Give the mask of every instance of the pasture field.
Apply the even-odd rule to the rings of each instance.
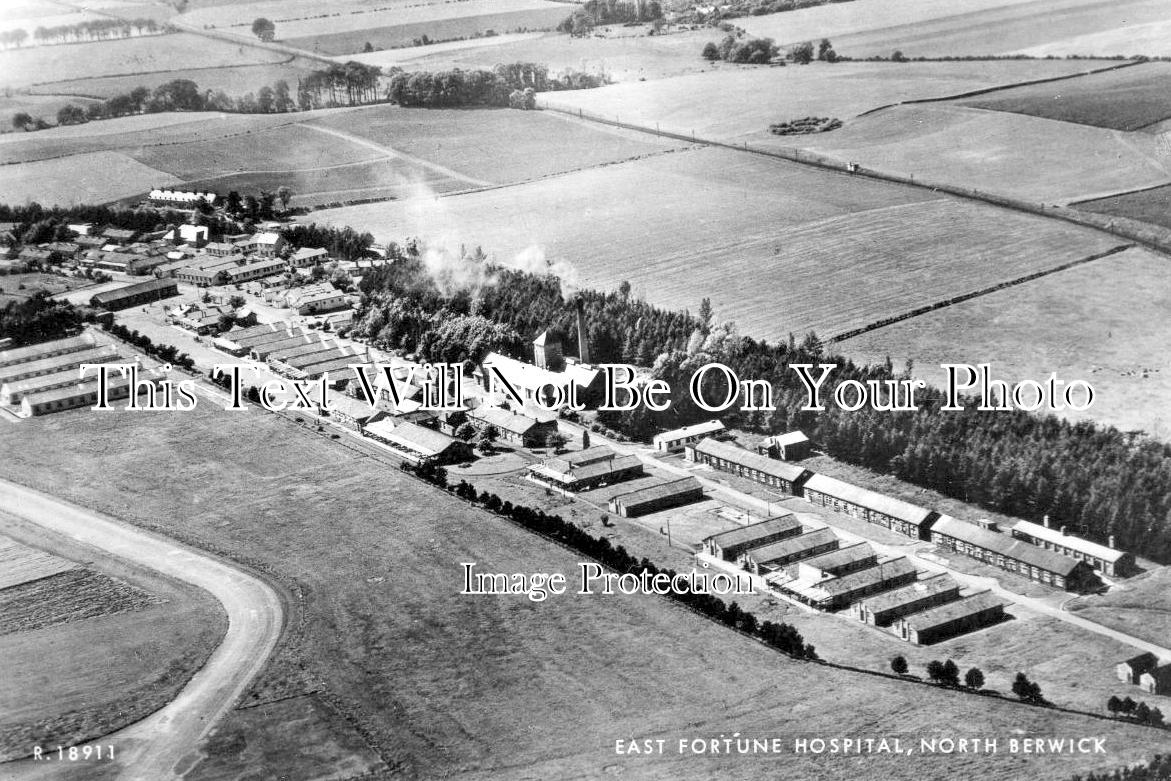
[[[1162,152],[1158,137],[1144,133],[1123,134],[1111,130],[1004,112],[988,111],[947,104],[896,106],[856,119],[834,132],[801,137],[780,137],[764,134],[750,142],[762,147],[802,145],[816,152],[842,160],[855,160],[865,167],[915,176],[916,181],[945,183],[1037,201],[1061,203],[1165,183],[1171,175],[1171,155]],[[1078,165],[1069,165],[1072,154]]]
[[[6,203],[19,204],[35,201],[45,206],[108,202],[148,191],[154,187],[166,187],[181,183],[181,179],[142,164],[126,155],[114,152],[95,152],[56,159],[17,165],[0,166],[0,190]]]
[[[1085,33],[1051,43],[1025,48],[1022,53],[1037,57],[1077,54],[1083,56],[1130,56],[1140,54],[1151,57],[1171,57],[1171,20],[1159,20],[1150,22]]]
[[[838,53],[849,57],[890,56],[896,49],[909,57],[979,56],[1023,53],[1058,56],[1095,54],[1094,47],[1080,48],[1082,36],[1110,31],[1120,42],[1125,41],[1130,30],[1138,26],[1166,21],[1166,5],[1159,0],[1041,0],[1037,2],[983,2],[969,13],[929,14],[935,18],[914,17],[900,24],[872,24],[869,29],[845,34],[815,33],[803,37],[815,39],[829,34]],[[1128,55],[1148,53],[1128,46],[1105,52],[1111,55]],[[754,19],[743,25],[755,33]],[[778,14],[776,25],[784,25],[783,14]],[[852,9],[843,6],[841,12],[848,15]],[[802,39],[784,37],[788,41]]]
[[[1080,597],[1069,604],[1068,609],[1085,618],[1158,644],[1163,643],[1171,632],[1171,567],[1158,567],[1122,581],[1106,594]]]
[[[1017,113],[1117,130],[1134,131],[1171,117],[1171,94],[1165,86],[1171,77],[1171,63],[1152,62],[1075,79],[1016,88],[965,100],[960,104],[972,107]]]
[[[1171,228],[1171,185],[1077,203],[1075,207],[1089,211],[1134,219]]]
[[[881,362],[888,354],[899,367],[907,357],[915,361],[915,375],[939,386],[945,379],[940,362],[990,363],[997,377],[1015,382],[1027,378],[1043,380],[1055,371],[1062,380],[1082,379],[1092,384],[1097,397],[1092,408],[1081,415],[1126,430],[1141,430],[1165,439],[1171,432],[1171,368],[1164,347],[1171,336],[1163,314],[1171,304],[1171,281],[1166,272],[1166,258],[1144,250],[1131,250],[889,326],[837,344],[834,348],[861,362]]]
[[[553,29],[570,14],[571,8],[563,3],[534,0],[540,6],[508,11],[499,10],[499,5],[513,5],[514,3],[491,0],[484,4],[484,12],[450,17],[429,18],[411,23],[401,22],[397,14],[384,26],[325,33],[311,33],[307,30],[303,37],[284,37],[289,33],[278,26],[282,42],[299,49],[329,56],[334,56],[363,51],[367,42],[377,49],[409,46],[416,40],[426,36],[432,40],[442,41],[492,33],[511,33]],[[515,5],[531,5],[530,0],[518,0]],[[466,0],[470,5],[478,0]]]
[[[616,757],[615,738],[713,737],[730,730],[788,740],[804,734],[846,734],[875,729],[910,736],[947,734],[1046,735],[1081,733],[1107,736],[1108,754],[1097,756],[964,756],[868,757],[865,771],[876,778],[905,779],[973,773],[988,779],[1064,779],[1076,772],[1132,762],[1159,750],[1162,734],[1112,723],[789,660],[658,598],[565,595],[537,603],[518,597],[460,597],[458,561],[476,561],[487,571],[575,571],[578,557],[401,474],[394,468],[345,450],[304,428],[253,409],[234,414],[204,404],[188,414],[150,419],[65,413],[29,421],[44,449],[13,448],[12,476],[43,483],[63,469],[79,476],[65,490],[73,500],[191,539],[215,540],[214,548],[255,560],[305,588],[304,627],[287,641],[285,658],[349,711],[389,765],[422,778],[460,773],[473,778],[592,777],[608,772],[677,777],[728,777],[745,757],[718,755]],[[258,772],[265,752],[311,750],[303,733],[237,709],[211,738],[235,739],[238,775]],[[784,771],[796,778],[859,779],[859,765],[850,759],[785,754]],[[850,708],[831,707],[848,690]],[[135,440],[134,453],[110,444]],[[140,498],[131,509],[121,499],[129,493]],[[161,474],[168,475],[166,492],[156,488]],[[0,441],[19,436],[6,426]],[[759,757],[766,770],[776,757]],[[88,454],[105,453],[99,465]]]
[[[52,294],[57,294],[92,285],[90,280],[36,272],[30,273],[10,274],[0,276],[0,306],[11,300],[22,300],[29,297],[42,290]]]
[[[557,115],[540,112],[519,112],[507,109],[491,110],[421,110],[376,106],[320,116],[306,124],[331,130],[449,168],[468,177],[498,184],[515,182],[661,152],[681,145],[677,142],[576,121]]]
[[[696,311],[702,297],[710,297],[719,319],[734,319],[745,333],[774,340],[813,329],[823,338],[928,304],[1100,252],[1121,243],[1085,229],[974,204],[939,198],[928,191],[826,172],[781,161],[726,150],[707,149],[641,160],[511,187],[420,201],[322,211],[311,216],[314,221],[359,227],[389,241],[415,236],[479,245],[498,262],[507,265],[521,252],[534,246],[577,267],[583,285],[610,290],[626,280],[652,304]]]
[[[56,82],[72,79],[219,66],[236,66],[252,63],[271,63],[287,59],[287,55],[250,46],[238,45],[191,34],[179,33],[160,37],[154,36],[83,43],[0,50],[0,87],[18,88],[46,82]],[[160,75],[158,84],[167,80]]]
[[[289,57],[282,62],[207,68],[198,67],[185,70],[167,70],[156,72],[143,72],[130,75],[78,79],[40,84],[31,89],[33,93],[58,96],[63,100],[68,100],[70,96],[80,95],[106,98],[128,93],[140,85],[152,90],[161,85],[176,79],[190,79],[202,90],[222,91],[232,97],[238,97],[249,92],[255,93],[264,86],[270,86],[279,80],[285,80],[295,89],[298,78],[307,74],[314,66],[323,67],[321,63],[316,63],[300,58]]]
[[[723,140],[767,132],[768,125],[807,116],[835,116],[847,122],[864,111],[906,100],[949,96],[995,86],[1080,73],[1103,65],[1094,62],[1057,60],[1051,61],[1008,61],[900,63],[845,63],[779,67],[726,65],[710,66],[707,72],[654,81],[621,83],[597,89],[543,94],[538,102],[587,112],[653,128],[658,124],[665,130]]]
[[[101,555],[63,538],[47,537],[42,530],[0,515],[0,531],[17,541],[44,547],[69,560],[91,562],[86,566],[0,591],[0,611],[3,615],[0,649],[5,672],[0,678],[0,759],[28,755],[33,745],[72,745],[96,738],[145,716],[165,704],[204,662],[226,630],[226,620],[218,604],[207,594]]]

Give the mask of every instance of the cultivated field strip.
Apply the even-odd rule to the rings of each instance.
[[[77,567],[75,563],[17,542],[11,538],[0,536],[0,590],[6,589],[68,571]]]
[[[75,568],[0,591],[0,636],[43,628],[60,624],[143,609],[162,601],[159,597],[104,574],[81,568]]]

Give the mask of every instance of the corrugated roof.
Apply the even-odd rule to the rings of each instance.
[[[699,435],[722,431],[726,428],[720,420],[712,420],[673,430],[664,432],[654,436],[653,440],[656,444],[661,441],[673,441]]]
[[[881,613],[932,596],[954,589],[958,589],[958,584],[948,573],[940,573],[903,587],[879,595],[863,601],[862,605],[868,610],[874,613]]]
[[[156,278],[143,282],[130,285],[120,288],[95,294],[91,299],[91,303],[101,305],[119,301],[131,297],[146,293],[173,291],[177,293],[178,289],[175,280],[166,278],[160,279]]]
[[[1064,546],[1108,562],[1116,562],[1126,554],[1126,552],[1090,541],[1080,537],[1061,533],[1061,531],[1046,527],[1042,525],[1022,520],[1016,523],[1013,527],[1014,531]]]
[[[947,624],[965,617],[1008,603],[990,591],[984,591],[928,610],[906,616],[902,620],[911,628],[919,631]]]
[[[778,534],[790,532],[801,527],[799,520],[790,512],[785,515],[769,519],[713,535],[707,538],[723,548],[732,547],[741,547],[754,541]]]
[[[499,429],[522,435],[527,432],[539,422],[534,419],[526,416],[516,414],[510,411],[501,408],[484,405],[468,412],[469,417],[494,425]]]
[[[532,471],[543,474],[562,482],[576,482],[591,479],[641,466],[643,462],[635,455],[619,455],[614,458],[573,467],[566,471],[562,471],[547,464],[537,465],[530,467]]]
[[[844,566],[876,556],[875,550],[866,542],[859,542],[800,562],[805,565],[823,570],[829,570]]]
[[[782,446],[786,446],[809,441],[808,438],[802,431],[798,430],[770,437],[764,442]]]
[[[922,524],[933,511],[905,501],[847,483],[837,479],[820,474],[815,474],[805,482],[805,490],[819,492],[915,525]]]
[[[31,375],[61,370],[79,366],[84,363],[107,363],[116,358],[119,351],[112,345],[106,344],[82,350],[32,361],[0,367],[0,383],[9,382]]]
[[[767,545],[750,551],[748,555],[759,564],[764,564],[784,558],[789,558],[800,553],[837,540],[836,536],[830,528],[822,528],[813,531]]]
[[[890,560],[881,562],[872,567],[823,581],[817,585],[829,596],[838,596],[855,592],[859,590],[891,580],[905,576],[916,571],[915,567],[905,556]]]
[[[79,351],[94,346],[96,341],[92,334],[84,333],[77,336],[54,340],[12,349],[0,351],[0,367],[31,361],[50,352],[73,351]]]
[[[699,441],[693,449],[698,453],[718,458],[789,481],[794,482],[804,475],[808,470],[800,466],[762,456],[735,445],[709,438]]]
[[[388,431],[382,426],[378,431],[379,435],[391,441],[402,445],[426,457],[440,455],[458,440],[434,430],[408,422],[400,422]],[[373,426],[379,426],[386,421],[380,421],[370,425],[373,431]]]
[[[27,395],[22,401],[27,401],[30,406],[36,406],[49,402],[70,399],[96,392],[99,387],[100,381],[95,377],[76,384]],[[121,377],[120,373],[114,373],[109,377],[108,388],[113,389],[123,388],[128,385],[128,380]]]
[[[1067,556],[1040,548],[1022,540],[1000,533],[988,530],[967,522],[948,516],[941,516],[932,527],[932,534],[938,532],[978,547],[983,548],[1052,573],[1068,576],[1080,562]]]
[[[694,477],[689,476],[677,480],[664,482],[649,486],[627,493],[613,497],[612,500],[628,507],[658,501],[662,499],[684,493],[690,493],[702,488],[700,482]]]

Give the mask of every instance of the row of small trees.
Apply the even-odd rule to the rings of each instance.
[[[702,51],[702,56],[709,61],[721,60],[736,63],[761,64],[773,61],[779,55],[779,48],[772,38],[758,38],[746,37],[737,33],[730,33],[718,43],[710,42],[705,45]],[[839,61],[839,57],[828,39],[822,39],[815,54],[812,42],[807,41],[791,47],[787,53],[787,58],[797,64],[809,64],[815,59],[831,63]]]
[[[960,671],[958,666],[951,658],[944,661],[933,660],[927,664],[925,669],[929,680],[940,685],[977,691],[981,690],[985,684],[985,675],[978,667],[972,667],[965,673],[961,684]],[[1039,705],[1047,704],[1037,683],[1029,680],[1023,672],[1019,672],[1014,680],[1012,691],[1021,701]],[[909,666],[905,656],[894,656],[890,663],[891,670],[900,676],[908,674]]]
[[[530,530],[559,542],[596,560],[613,571],[640,575],[645,572],[651,577],[663,572],[673,581],[675,570],[660,569],[646,558],[638,560],[622,546],[614,547],[607,538],[594,536],[558,515],[553,515],[522,505],[515,505],[486,490],[479,492],[464,479],[454,486],[448,485],[446,469],[433,464],[411,465],[404,462],[402,469],[417,476],[489,511],[505,517]],[[669,597],[725,625],[750,635],[793,658],[814,660],[818,658],[814,646],[806,643],[797,628],[784,622],[758,621],[752,613],[745,611],[735,603],[728,604],[712,595],[673,590],[668,592]]]
[[[1130,718],[1139,723],[1154,726],[1164,726],[1164,715],[1159,708],[1149,706],[1144,702],[1137,702],[1129,696],[1121,699],[1116,696],[1111,696],[1107,702],[1107,710],[1113,717],[1124,716]]]
[[[175,28],[167,24],[160,25],[156,20],[149,18],[124,19],[100,18],[69,25],[39,26],[33,30],[31,37],[35,44],[55,44],[107,40],[113,38],[127,38],[133,35],[149,35],[174,32]],[[0,32],[0,45],[6,48],[22,46],[30,37],[29,32],[21,27]]]

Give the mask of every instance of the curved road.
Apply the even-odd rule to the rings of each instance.
[[[266,583],[227,564],[187,546],[30,489],[0,480],[0,505],[8,513],[122,559],[128,560],[208,591],[223,605],[229,621],[226,635],[205,664],[169,704],[143,720],[93,742],[114,747],[116,778],[149,781],[177,779],[199,758],[198,747],[211,729],[233,706],[246,687],[261,670],[275,647],[283,626],[283,610],[278,594]],[[36,762],[30,759],[0,765],[0,777],[16,781],[57,777],[69,768],[79,777],[100,769],[82,761],[70,768],[46,761]]]

